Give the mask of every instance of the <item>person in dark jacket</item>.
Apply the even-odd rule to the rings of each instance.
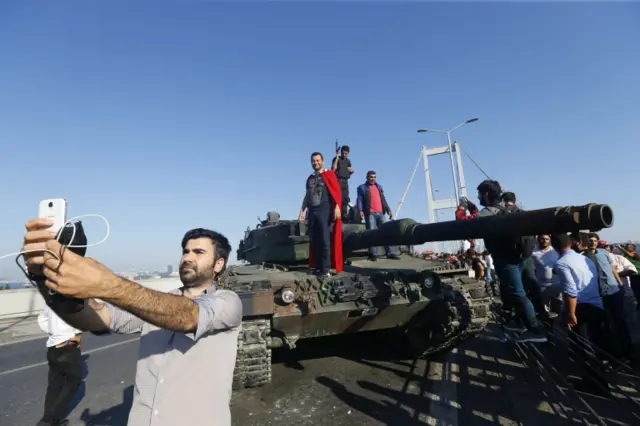
[[[333,161],[331,170],[335,173],[341,189],[342,199],[341,209],[343,221],[348,219],[349,205],[350,198],[349,195],[349,180],[354,171],[351,161],[349,158],[350,150],[349,146],[345,145],[337,148],[336,155]]]
[[[524,287],[529,299],[531,301],[538,316],[540,318],[547,322],[556,315],[552,315],[545,309],[540,289],[535,274],[535,264],[534,266],[533,256],[523,257],[523,266],[522,279]],[[516,207],[517,200],[515,192],[503,192],[501,196],[502,203],[508,208],[511,206]]]
[[[515,317],[509,320],[504,326],[507,330],[523,333],[516,340],[522,342],[547,342],[547,337],[537,318],[533,305],[527,296],[523,282],[523,272],[527,255],[519,250],[517,240],[521,237],[515,235],[513,239],[505,238],[485,238],[484,242],[487,249],[492,255],[497,276],[499,276],[501,295],[505,309],[513,308],[515,312]],[[477,215],[480,217],[504,214],[508,214],[511,207],[505,205],[501,200],[502,189],[498,181],[492,180],[485,180],[477,187],[479,203],[484,207]]]
[[[377,176],[375,171],[371,170],[367,172],[367,182],[357,187],[357,207],[361,217],[365,221],[366,229],[376,229],[387,221],[385,213],[393,220],[393,213],[386,200],[382,186],[377,183]],[[394,259],[399,259],[398,255],[394,253],[392,247],[386,246],[385,250],[387,258]],[[378,252],[377,247],[370,247],[370,260],[376,261],[378,257]]]

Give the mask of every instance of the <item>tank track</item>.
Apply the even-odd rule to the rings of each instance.
[[[432,302],[425,310],[425,315],[417,321],[423,322],[416,327],[418,333],[427,333],[435,328],[441,331],[438,336],[420,344],[421,348],[419,352],[412,354],[417,357],[427,357],[450,349],[463,340],[474,337],[483,331],[491,319],[491,306],[492,300],[487,291],[484,283],[463,277],[442,278],[444,299]]]
[[[270,347],[271,343],[271,322],[269,318],[260,318],[262,319],[247,320],[243,321],[242,329],[238,337],[238,341],[236,362],[233,377],[233,381],[232,390],[239,390],[244,388],[259,387],[271,381],[271,351]]]

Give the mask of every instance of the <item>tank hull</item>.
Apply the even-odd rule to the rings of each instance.
[[[384,307],[359,307],[355,304],[342,304],[332,305],[315,311],[311,314],[305,313],[295,306],[286,307],[275,311],[272,323],[273,329],[283,333],[290,338],[299,338],[303,339],[333,335],[385,329],[399,327],[408,324],[415,315],[427,306],[429,300],[420,301],[413,303],[408,303],[403,300],[397,300]]]

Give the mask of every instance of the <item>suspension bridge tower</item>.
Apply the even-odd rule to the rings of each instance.
[[[448,130],[424,129],[419,129],[418,132],[430,132],[445,133],[447,136],[447,145],[442,147],[430,148],[422,146],[418,160],[404,192],[396,210],[396,217],[398,217],[401,208],[419,167],[422,162],[425,182],[428,223],[437,223],[439,221],[439,212],[449,210],[449,216],[444,220],[454,220],[454,213],[462,197],[468,197],[467,189],[464,174],[460,144],[457,140],[451,143],[451,132],[464,125],[475,122],[479,118],[472,118]],[[437,199],[432,180],[432,176],[430,166],[430,159],[436,156],[441,156],[447,154],[450,161],[451,175],[454,192],[454,197]],[[443,252],[443,243],[436,242],[431,244],[435,252]],[[455,242],[455,252],[461,247],[461,242]]]

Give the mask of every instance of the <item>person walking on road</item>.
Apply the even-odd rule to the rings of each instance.
[[[38,317],[38,325],[49,337],[46,343],[47,348],[47,359],[49,367],[48,378],[48,384],[45,397],[44,414],[37,426],[68,425],[69,421],[65,418],[71,402],[82,382],[82,361],[80,344],[81,338],[81,331],[64,322],[48,305]]]

